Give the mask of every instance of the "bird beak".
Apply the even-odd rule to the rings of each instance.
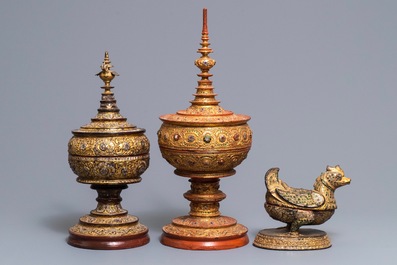
[[[350,178],[344,177],[343,176],[342,182],[346,185],[350,184],[351,180]]]

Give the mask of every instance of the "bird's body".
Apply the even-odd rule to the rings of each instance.
[[[322,173],[316,180],[314,186],[314,190],[309,190],[290,187],[284,182],[278,178],[279,168],[271,168],[266,174],[265,179],[267,190],[265,208],[271,217],[287,224],[287,228],[292,232],[297,232],[302,225],[316,225],[321,224],[330,219],[337,207],[334,195],[335,189],[339,187],[350,183],[350,179],[345,177],[343,171],[339,166],[333,167],[328,166],[326,172]]]

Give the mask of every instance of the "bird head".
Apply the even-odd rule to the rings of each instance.
[[[336,167],[327,166],[325,174],[323,174],[323,179],[328,185],[334,189],[351,183],[351,179],[346,177],[345,176],[344,172],[339,165],[334,166]]]

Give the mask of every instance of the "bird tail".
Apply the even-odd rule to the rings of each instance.
[[[281,185],[282,185],[281,182],[278,177],[279,168],[272,168],[268,170],[265,175],[265,182],[267,189],[269,192],[273,192],[275,189]]]

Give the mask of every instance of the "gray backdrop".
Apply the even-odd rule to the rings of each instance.
[[[10,1],[1,1],[0,15],[1,139],[1,171],[0,264],[221,264],[358,264],[391,264],[396,257],[396,197],[395,192],[397,87],[397,2],[393,1]],[[178,250],[160,245],[161,227],[170,222],[172,218],[189,212],[188,201],[181,195],[190,188],[187,179],[175,176],[172,167],[160,156],[156,133],[161,124],[158,116],[187,108],[195,90],[198,70],[193,64],[201,35],[202,7],[208,7],[210,40],[217,63],[212,71],[215,90],[223,108],[251,116],[250,125],[254,133],[253,146],[248,157],[237,169],[237,175],[221,180],[221,188],[228,196],[221,204],[221,213],[234,217],[249,228],[250,245],[237,249],[211,252]],[[66,244],[69,227],[96,206],[96,193],[87,186],[77,183],[67,161],[67,142],[72,136],[71,131],[89,122],[99,105],[102,81],[94,75],[99,72],[105,50],[109,51],[114,68],[120,75],[112,82],[121,112],[131,122],[146,129],[151,143],[151,164],[139,184],[131,185],[123,193],[123,206],[150,228],[151,243],[143,247],[117,251],[97,251],[74,248]],[[328,164],[340,164],[352,181],[351,185],[337,190],[336,197],[339,207],[331,221],[316,228],[327,231],[334,245],[328,250],[299,252],[269,251],[253,247],[252,242],[259,229],[281,226],[281,222],[272,221],[263,208],[265,188],[262,177],[268,168],[276,166],[281,168],[280,175],[290,186],[309,188]]]

